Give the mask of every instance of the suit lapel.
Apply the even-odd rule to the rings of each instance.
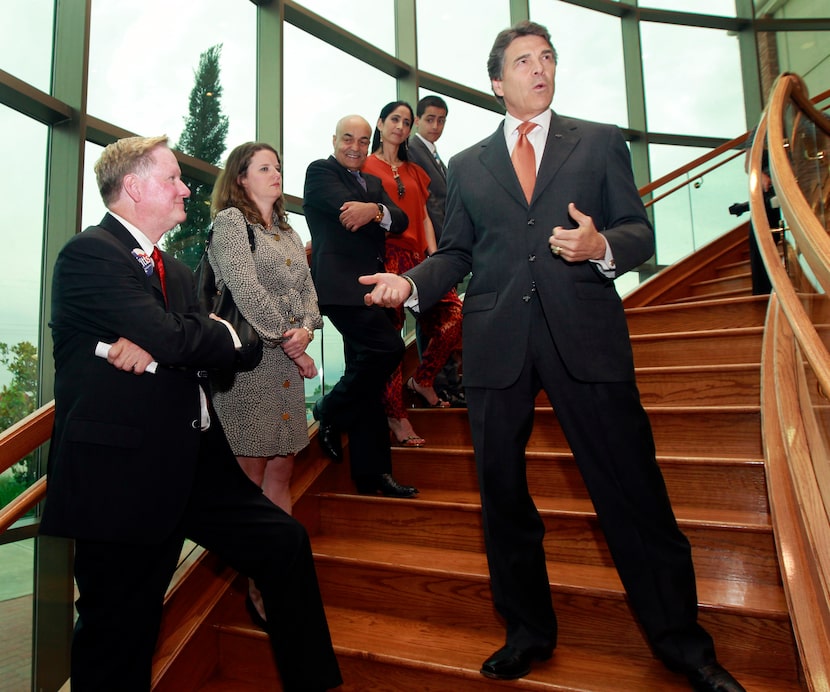
[[[553,113],[544,152],[540,163],[531,203],[535,202],[550,184],[577,144],[580,138],[577,125],[572,121],[558,116]],[[490,139],[485,140],[480,158],[484,166],[491,171],[494,177],[507,192],[523,205],[528,206],[508,152],[502,123]]]
[[[329,164],[336,170],[346,186],[355,191],[357,197],[362,201],[368,201],[367,191],[363,189],[356,177],[345,168],[339,164],[333,156],[329,156]],[[361,176],[366,180],[366,176],[361,172]]]
[[[127,229],[114,217],[111,214],[107,213],[99,225],[112,234],[132,253],[133,250],[139,247],[137,241]],[[150,286],[152,287],[157,298],[164,304],[164,298],[159,277],[158,272],[154,271],[151,276],[147,277]],[[140,266],[138,259],[135,259],[136,264]]]
[[[444,165],[438,162],[429,147],[423,142],[419,136],[415,135],[412,139],[414,145],[421,148],[425,157],[430,163],[431,167],[441,175],[446,180],[446,169]]]
[[[544,191],[548,187],[579,141],[580,137],[576,123],[571,120],[561,117],[553,113],[543,156],[539,168],[531,204],[535,201]]]
[[[480,155],[480,160],[482,164],[491,174],[497,183],[503,187],[507,193],[513,197],[524,206],[528,205],[509,155],[504,135],[503,121],[493,135],[482,143],[482,151]]]

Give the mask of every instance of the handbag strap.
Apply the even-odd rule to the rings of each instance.
[[[255,252],[256,244],[255,239],[254,230],[251,224],[246,221],[247,231],[250,249],[253,254]],[[213,233],[213,223],[210,224],[208,236],[205,245],[204,254],[206,255],[207,251],[212,239]]]

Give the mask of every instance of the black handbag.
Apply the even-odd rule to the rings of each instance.
[[[217,290],[215,275],[208,259],[208,251],[214,230],[210,229],[204,252],[196,269],[196,285],[201,310],[207,314],[213,313],[218,317],[228,322],[235,330],[242,344],[241,350],[246,356],[238,360],[235,370],[253,370],[261,361],[263,344],[256,331],[240,312],[227,285],[223,283],[222,287]],[[255,248],[254,231],[250,224],[246,224],[250,248],[253,254]]]

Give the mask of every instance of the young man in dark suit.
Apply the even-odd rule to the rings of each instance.
[[[359,115],[341,117],[332,139],[334,155],[310,163],[306,173],[303,208],[312,238],[311,270],[321,311],[343,336],[346,367],[343,376],[327,394],[314,405],[313,414],[320,423],[318,437],[325,451],[336,460],[342,459],[341,432],[349,434],[351,475],[359,492],[407,498],[417,495],[417,488],[400,484],[392,477],[390,438],[381,396],[386,382],[403,357],[404,343],[385,308],[365,306],[363,298],[364,290],[357,280],[360,275],[383,270],[385,233],[402,233],[409,223],[405,213],[392,203],[377,177],[361,174],[361,169],[366,160],[372,132],[368,122]]]
[[[487,63],[493,91],[506,108],[506,119],[493,135],[454,157],[449,165],[447,214],[438,252],[403,277],[379,275],[360,279],[367,285],[376,284],[366,301],[386,305],[405,303],[425,310],[472,267],[473,273],[465,298],[463,332],[464,379],[482,500],[484,530],[494,602],[506,625],[506,644],[485,661],[480,672],[490,678],[513,679],[527,675],[533,662],[551,658],[558,637],[543,544],[545,528],[527,488],[525,448],[532,431],[535,395],[543,388],[550,399],[585,482],[630,603],[656,655],[671,669],[686,675],[695,690],[739,692],[742,686],[717,662],[711,637],[697,622],[697,593],[689,543],[678,527],[655,455],[651,426],[639,399],[626,318],[612,279],[646,261],[654,250],[653,232],[634,183],[628,150],[616,127],[561,116],[551,110],[557,57],[546,28],[526,21],[498,34]]]
[[[126,691],[145,692],[150,689],[152,658],[159,630],[165,593],[186,537],[217,553],[236,569],[254,579],[263,596],[273,652],[286,690],[326,690],[342,682],[318,588],[308,535],[298,522],[270,502],[240,469],[206,397],[206,369],[228,369],[250,357],[230,325],[199,313],[192,271],[156,246],[164,233],[185,219],[185,200],[190,194],[165,137],[130,137],[107,146],[95,168],[101,194],[109,211],[100,224],[74,236],[59,253],[54,272],[51,323],[55,362],[55,420],[48,465],[48,491],[40,533],[75,538],[75,575],[79,593],[71,659],[71,682],[74,692]]]

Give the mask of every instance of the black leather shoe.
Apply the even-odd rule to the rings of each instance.
[[[355,484],[359,493],[364,494],[381,494],[388,497],[407,498],[411,498],[419,493],[418,489],[412,486],[407,486],[399,484],[390,474],[382,474],[375,477],[364,477],[355,479]]]
[[[481,669],[481,674],[489,678],[495,679],[512,680],[520,678],[530,673],[532,661],[547,661],[552,655],[553,647],[535,647],[525,650],[519,650],[509,645],[505,645],[484,662]]]
[[[689,672],[687,675],[693,690],[700,692],[745,692],[745,688],[724,668],[717,661]]]
[[[321,415],[317,403],[312,406],[312,414],[314,419],[319,422],[319,426],[317,438],[322,449],[327,456],[333,461],[338,463],[342,461],[343,457],[342,446],[340,431],[331,422],[327,422]]]

